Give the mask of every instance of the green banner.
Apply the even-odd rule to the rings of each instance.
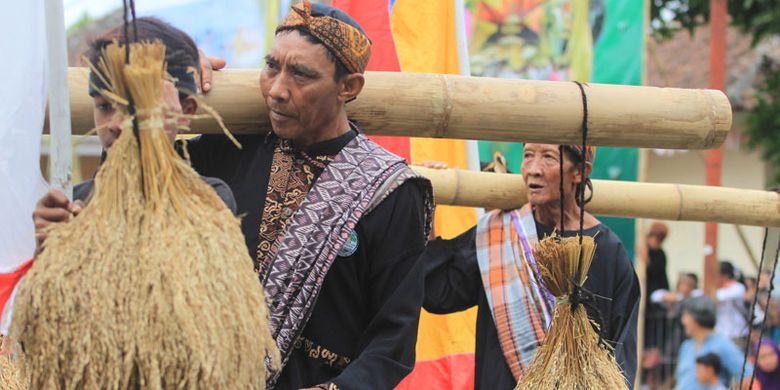
[[[470,11],[470,60],[473,75],[495,77],[553,80],[576,80],[600,83],[640,85],[642,79],[644,28],[644,0],[485,0],[467,2]],[[639,149],[602,147],[597,149],[592,178],[601,179],[637,181]],[[522,144],[514,143],[479,141],[480,160],[485,164],[491,162],[496,151],[504,155],[510,172],[519,173],[522,162]],[[600,218],[620,236],[629,254],[633,258],[635,239],[634,219],[620,218]]]

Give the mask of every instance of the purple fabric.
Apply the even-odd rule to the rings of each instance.
[[[762,390],[780,390],[780,363],[773,372],[766,372],[762,370],[758,364],[756,364],[756,377],[760,384]],[[780,359],[780,350],[775,342],[769,339],[762,339],[760,346],[769,346]],[[758,356],[758,347],[755,354]]]
[[[533,239],[533,243],[529,241],[529,237],[524,232],[520,219],[520,214],[518,210],[514,210],[511,214],[515,227],[517,233],[524,253],[529,262],[532,266],[539,283],[539,286],[544,299],[544,303],[548,313],[552,316],[552,312],[555,304],[554,298],[547,288],[542,279],[541,274],[538,268],[533,251],[533,246],[538,241],[538,237],[534,234]]]

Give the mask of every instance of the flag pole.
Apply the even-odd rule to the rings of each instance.
[[[469,58],[467,28],[466,30],[465,5],[464,0],[454,0],[455,4],[455,30],[459,67],[459,73],[464,76],[470,76],[471,74]],[[478,145],[478,140],[465,140],[466,152],[466,156],[469,170],[477,171],[481,170]],[[484,209],[476,208],[477,218],[481,218],[484,213]]]
[[[727,0],[710,0],[710,27],[711,31],[710,46],[710,65],[709,88],[726,91],[726,54],[728,15],[728,7]],[[705,230],[704,289],[704,293],[714,298],[718,287],[716,282],[719,274],[718,251],[718,225],[714,223],[706,223]],[[706,152],[706,186],[721,186],[723,154],[723,145],[717,149]]]
[[[64,20],[63,2],[59,0],[48,0],[45,12],[48,64],[49,100],[48,104],[51,141],[49,159],[50,157],[50,187],[63,192],[68,198],[72,198],[72,186],[71,179],[72,165],[71,121],[68,82],[67,41]]]

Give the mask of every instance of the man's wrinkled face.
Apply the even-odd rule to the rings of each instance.
[[[527,186],[527,196],[529,203],[533,206],[556,204],[560,201],[560,161],[562,157],[559,152],[559,146],[551,144],[536,144],[528,143],[524,145],[521,172]],[[575,186],[581,181],[579,172],[564,153],[564,196],[573,200]]]
[[[296,30],[284,31],[276,35],[260,77],[260,86],[265,101],[269,108],[269,114],[273,130],[279,137],[293,141],[301,145],[308,145],[322,140],[319,136],[333,126],[340,111],[340,101],[339,96],[343,83],[334,80],[335,65],[329,57],[325,46],[311,43]]]

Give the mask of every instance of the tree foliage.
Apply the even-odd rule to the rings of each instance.
[[[780,183],[780,137],[780,65],[774,65],[767,73],[766,78],[757,93],[758,103],[749,114],[746,132],[748,139],[748,146],[754,149],[760,149],[764,160],[774,168],[774,183]]]
[[[749,112],[746,132],[749,148],[761,150],[762,158],[773,167],[775,173],[774,182],[780,182],[780,64],[764,64],[764,79],[756,92],[758,104]],[[709,22],[710,0],[651,0],[651,21],[654,35],[659,39],[671,37],[677,30],[686,29],[692,32],[698,26]],[[752,35],[752,42],[754,46],[763,39],[772,36],[780,35],[780,0],[728,0],[728,10],[732,24],[743,32]]]
[[[668,37],[678,29],[687,29],[691,31],[697,26],[708,23],[710,15],[710,0],[651,0],[651,17],[654,33],[661,37]],[[774,0],[728,0],[728,10],[732,24],[744,32],[752,34],[755,44],[764,37],[780,34],[780,1]]]

